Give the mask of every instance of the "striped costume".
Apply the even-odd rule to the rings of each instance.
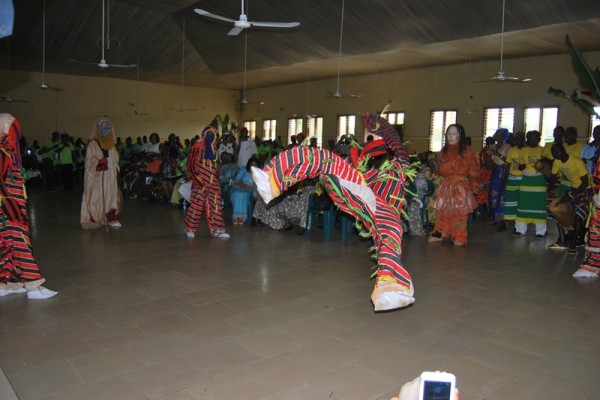
[[[504,214],[504,221],[515,221],[517,214],[517,209],[519,202],[519,192],[522,180],[523,180],[523,173],[519,168],[519,161],[522,148],[514,147],[510,148],[507,155],[508,173],[505,189]]]
[[[267,203],[300,181],[319,176],[331,199],[343,211],[359,219],[374,239],[378,260],[378,266],[376,284],[371,298],[376,311],[389,310],[407,306],[414,302],[414,291],[410,275],[403,267],[401,246],[402,232],[399,210],[389,205],[391,200],[401,206],[403,199],[392,194],[394,189],[401,188],[405,177],[397,173],[398,182],[388,177],[393,174],[391,169],[378,177],[376,170],[370,170],[364,176],[340,157],[329,151],[310,147],[293,147],[274,158],[264,167],[263,171],[253,168],[253,175],[260,194]],[[391,185],[384,184],[389,180],[393,181]],[[383,197],[382,194],[388,193],[389,197]]]
[[[21,129],[17,120],[7,114],[1,114],[0,119],[3,128],[10,127],[10,134],[4,130],[0,142],[0,195],[1,199],[0,214],[0,291],[2,295],[13,293],[24,292],[23,288],[30,290],[40,287],[45,280],[40,274],[38,266],[33,256],[29,232],[29,222],[27,214],[27,199],[25,191],[25,185],[20,166],[20,152],[18,141],[21,135]]]
[[[187,170],[192,180],[192,185],[190,203],[185,216],[185,230],[188,232],[195,232],[198,227],[200,218],[205,211],[210,232],[213,236],[224,231],[223,210],[223,204],[221,195],[217,164],[216,134],[213,128],[204,131],[200,140],[192,146],[188,157]]]
[[[591,206],[590,214],[590,218],[588,222],[588,232],[586,238],[586,252],[585,259],[573,276],[584,278],[596,278],[600,277],[600,163],[597,162],[594,169],[593,180],[593,188],[594,194]]]

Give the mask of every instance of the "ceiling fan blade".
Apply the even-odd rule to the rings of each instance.
[[[262,22],[248,21],[250,22],[252,26],[262,27],[281,28],[291,28],[295,27],[300,26],[300,22]]]
[[[40,85],[40,88],[43,90],[53,90],[58,92],[64,90],[58,87],[49,86],[46,82],[42,82]]]
[[[85,64],[96,65],[97,67],[98,63],[96,62],[92,62],[77,60],[69,58],[69,61],[72,62],[76,63]]]
[[[231,22],[232,23],[236,21],[233,19],[214,14],[202,9],[197,8],[193,10],[197,13],[197,14],[211,18],[227,22]]]
[[[236,26],[230,30],[227,34],[229,36],[235,36],[239,35],[239,33],[245,28]]]
[[[106,64],[110,67],[125,68],[135,68],[139,65],[135,64]]]

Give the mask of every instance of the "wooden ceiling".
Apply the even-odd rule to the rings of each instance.
[[[192,9],[201,7],[213,13],[237,19],[240,13],[240,0],[110,0],[109,8],[110,50],[106,51],[106,62],[114,64],[139,64],[139,70],[108,67],[105,71],[93,65],[73,62],[69,59],[99,63],[101,55],[102,0],[45,0],[46,18],[46,72],[134,79],[155,82],[184,85],[231,89],[241,89],[244,77],[244,32],[235,38],[226,35],[233,25],[197,15]],[[342,48],[341,75],[345,76],[421,67],[461,63],[469,61],[499,60],[502,13],[502,0],[346,0]],[[248,29],[247,87],[261,87],[337,76],[342,0],[251,0],[247,3],[249,19],[259,21],[298,21],[302,26],[291,29]],[[564,37],[566,33],[582,51],[600,50],[600,6],[598,0],[506,0],[504,58],[565,53]],[[0,68],[6,69],[9,62],[11,70],[42,71],[43,18],[44,0],[15,1],[16,16],[13,36],[0,41]]]

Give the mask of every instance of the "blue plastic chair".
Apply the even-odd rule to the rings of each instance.
[[[305,235],[309,235],[313,227],[316,226],[317,220],[320,217],[322,217],[323,223],[323,228],[325,237],[325,241],[331,240],[331,235],[333,230],[335,226],[336,216],[336,211],[332,205],[326,210],[319,210],[314,207],[314,194],[309,197],[309,205],[307,213],[307,218],[306,222]]]
[[[351,240],[353,233],[354,217],[346,213],[340,211],[340,226],[342,234],[342,241]]]

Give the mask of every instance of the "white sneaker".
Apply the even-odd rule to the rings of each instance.
[[[118,221],[110,221],[112,222],[108,222],[109,227],[114,229],[118,229],[122,227],[122,224]]]
[[[599,278],[598,274],[595,273],[591,271],[583,269],[578,269],[573,275],[573,277],[578,278]]]
[[[13,294],[24,293],[27,291],[26,289],[22,287],[23,288],[13,289],[0,289],[0,297],[7,295]]]
[[[27,292],[27,297],[30,299],[44,299],[52,297],[58,294],[58,292],[50,290],[42,286],[40,286],[32,290],[28,291]]]
[[[184,231],[187,238],[195,238],[195,232],[191,231],[186,231],[188,230]]]
[[[225,239],[230,238],[230,235],[224,231],[211,231],[211,236],[218,238]]]

